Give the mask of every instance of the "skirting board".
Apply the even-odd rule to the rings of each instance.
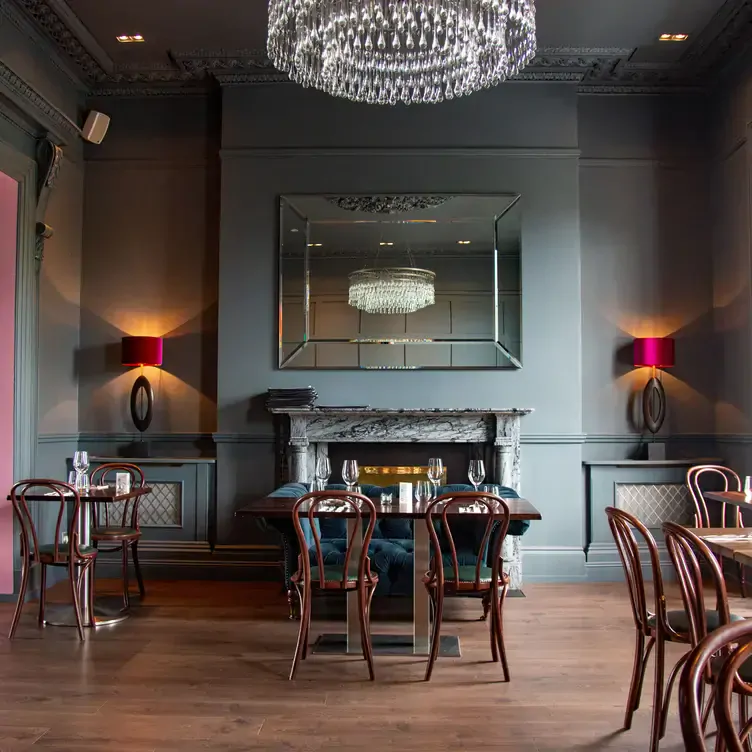
[[[536,582],[580,582],[586,580],[585,559],[585,554],[582,547],[543,546],[525,546],[523,541],[522,554],[522,572],[523,590],[525,583]]]

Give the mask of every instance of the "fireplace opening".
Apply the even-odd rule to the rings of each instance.
[[[330,443],[328,447],[332,470],[331,482],[337,483],[341,482],[341,468],[345,460],[357,460],[360,466],[396,467],[417,466],[427,466],[430,458],[437,457],[442,459],[447,473],[446,484],[469,484],[467,472],[470,460],[483,459],[486,467],[486,482],[494,482],[493,454],[491,445],[459,443],[370,443],[364,442],[344,443]],[[381,483],[374,481],[375,485],[388,485],[393,481]]]

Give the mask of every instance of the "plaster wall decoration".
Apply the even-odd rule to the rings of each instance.
[[[63,0],[0,0],[0,8],[12,5],[26,16],[72,65],[91,94],[106,96],[192,94],[206,91],[214,82],[224,86],[289,82],[289,78],[272,66],[265,51],[249,50],[168,50],[168,60],[131,66],[112,63]],[[578,48],[566,47],[540,48],[532,63],[511,81],[536,82],[567,82],[577,86],[582,93],[657,93],[667,91],[695,91],[707,89],[722,71],[728,67],[747,49],[752,38],[752,0],[727,0],[705,28],[693,35],[685,52],[675,64],[641,64],[631,62],[635,50],[626,48]]]

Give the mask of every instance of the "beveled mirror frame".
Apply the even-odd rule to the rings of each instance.
[[[521,204],[521,194],[390,194],[287,194],[279,196],[279,260],[278,317],[278,367],[305,370],[504,370],[522,369],[522,302],[521,279],[522,229],[520,220],[517,281],[519,341],[516,353],[505,345],[500,335],[499,247],[499,222],[515,208],[519,211]],[[475,198],[498,199],[506,204],[501,211],[487,218],[493,227],[492,266],[489,270],[496,282],[493,288],[493,300],[488,313],[493,317],[493,336],[487,339],[439,338],[412,340],[408,337],[350,338],[317,338],[311,335],[311,224],[313,220],[297,208],[296,199],[322,198],[332,202],[347,199],[410,199],[435,198],[448,200],[454,198]],[[487,365],[474,366],[458,365],[366,366],[292,365],[295,359],[310,345],[351,345],[419,345],[429,347],[433,345],[492,345],[504,360],[501,365]],[[303,259],[303,334],[300,342],[290,352],[285,352],[284,327],[284,304],[285,212],[291,211],[305,227]]]

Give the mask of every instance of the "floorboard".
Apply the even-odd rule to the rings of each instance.
[[[503,683],[499,664],[491,664],[487,625],[479,621],[480,604],[466,599],[455,600],[446,615],[446,631],[460,635],[463,657],[439,659],[431,683],[423,683],[424,659],[377,656],[375,683],[368,682],[365,662],[354,657],[315,655],[301,663],[295,683],[287,680],[298,625],[286,619],[287,603],[275,585],[253,583],[149,582],[147,597],[127,622],[97,631],[82,645],[71,628],[37,628],[34,604],[28,604],[14,642],[0,638],[0,750],[117,750],[121,752],[330,750],[363,752],[364,748],[411,750],[524,750],[528,752],[597,751],[644,752],[648,744],[652,695],[650,679],[631,731],[620,730],[632,662],[633,628],[624,584],[526,585],[526,598],[509,599],[505,606],[505,630],[512,682]],[[674,705],[662,751],[677,752],[683,749]],[[406,622],[376,621],[373,632],[409,631]],[[752,603],[732,596],[732,611],[752,617]],[[315,621],[311,634],[337,630],[336,621]],[[4,633],[11,618],[12,606],[0,603],[0,624]],[[668,658],[674,662],[681,654],[681,647],[669,645]],[[97,583],[101,592],[117,590],[117,582]],[[65,588],[53,588],[52,599],[65,600]],[[676,591],[670,597],[680,607]]]

